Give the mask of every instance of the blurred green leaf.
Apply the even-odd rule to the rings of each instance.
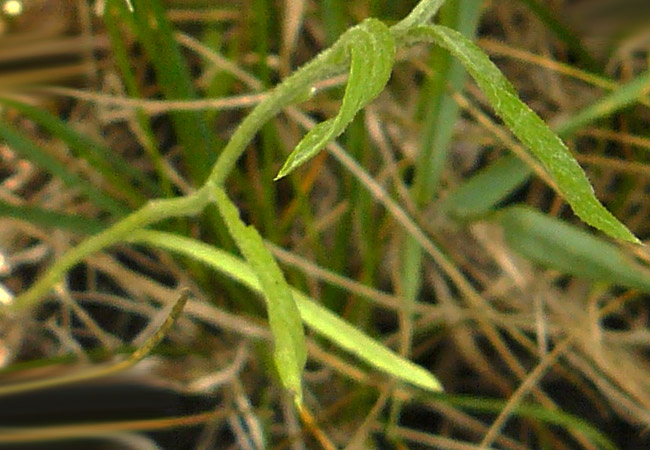
[[[349,77],[341,107],[336,117],[320,123],[310,130],[291,153],[276,177],[276,180],[285,176],[314,156],[331,140],[339,136],[362,108],[372,101],[384,88],[390,77],[395,55],[395,43],[389,29],[382,22],[375,19],[368,19],[346,33],[351,61]]]
[[[514,155],[506,155],[478,172],[462,184],[453,189],[443,202],[443,208],[448,214],[456,219],[465,220],[471,220],[484,215],[490,211],[496,204],[526,181],[530,174],[530,168]]]
[[[513,249],[530,260],[565,273],[599,282],[623,286],[650,292],[650,271],[644,268],[626,255],[623,250],[615,245],[563,221],[546,215],[534,209],[524,206],[515,206],[505,210],[497,216],[504,229],[506,242]]]
[[[10,217],[28,222],[32,224],[47,228],[56,228],[65,229],[80,234],[95,234],[103,229],[107,226],[96,220],[78,215],[71,215],[49,210],[35,206],[27,205],[13,205],[0,199],[0,217]]]
[[[133,66],[130,48],[133,33],[122,32],[129,26],[132,30],[137,28],[133,13],[126,8],[117,0],[107,0],[107,6],[102,17],[106,31],[111,43],[111,56],[118,71],[125,90],[129,97],[138,98],[143,98],[139,80],[135,73],[138,68]],[[157,176],[157,186],[153,192],[160,196],[159,190],[166,197],[171,197],[173,192],[169,176],[165,168],[164,158],[156,142],[155,134],[148,116],[141,109],[137,109],[134,114],[140,130],[138,140],[149,157]]]
[[[95,187],[91,181],[84,179],[74,171],[70,165],[60,161],[49,153],[47,150],[37,145],[30,139],[22,134],[18,129],[4,122],[0,122],[0,139],[4,140],[12,149],[24,158],[48,172],[58,177],[69,187],[77,189],[98,207],[103,209],[118,217],[122,216],[128,212],[128,209],[99,188]]]
[[[190,70],[173,35],[174,31],[166,17],[163,5],[160,0],[151,0],[138,3],[134,14],[137,36],[144,46],[155,70],[157,81],[166,99],[193,99],[197,98]],[[199,186],[204,182],[215,159],[213,134],[207,122],[205,113],[200,111],[175,111],[170,114],[179,142],[182,146],[184,162],[194,186]]]
[[[603,432],[581,417],[575,416],[555,407],[550,408],[533,404],[524,403],[515,407],[512,412],[513,416],[525,417],[534,420],[535,422],[553,424],[563,428],[568,431],[574,431],[578,430],[591,440],[599,449],[608,450],[620,450]],[[473,395],[463,395],[443,393],[439,394],[426,394],[421,396],[423,401],[429,401],[432,397],[439,401],[457,408],[478,413],[489,413],[498,414],[505,408],[510,400],[480,397]]]
[[[556,128],[556,132],[561,135],[566,135],[571,134],[580,128],[599,119],[610,116],[614,113],[626,107],[635,103],[642,97],[647,94],[650,84],[650,73],[646,72],[629,82],[622,84],[610,93],[591,104],[583,108]]]
[[[120,156],[118,152],[114,151],[102,144],[78,132],[69,124],[45,110],[15,100],[0,97],[0,103],[17,110],[26,117],[45,129],[66,144],[74,152],[76,156],[85,160],[103,176],[114,188],[119,190],[131,203],[134,208],[145,202],[147,198],[133,188],[134,184],[146,187],[151,194],[156,193],[157,189],[154,183],[146,177],[144,173],[138,170]]]
[[[584,172],[560,138],[526,105],[518,97],[513,87],[490,60],[487,55],[468,39],[458,32],[442,26],[429,26],[418,28],[412,32],[413,37],[427,36],[440,45],[448,49],[454,56],[458,58],[475,80],[490,102],[492,106],[508,127],[532,152],[540,160],[556,182],[560,191],[578,217],[587,223],[618,239],[638,243],[638,239],[601,204],[594,194],[593,189]]]
[[[274,359],[276,367],[285,388],[293,394],[298,404],[302,402],[301,376],[306,360],[306,349],[303,328],[299,311],[287,283],[281,270],[264,244],[262,238],[253,226],[247,226],[240,220],[238,210],[221,188],[215,187],[215,200],[220,213],[230,233],[241,252],[257,277],[266,302],[269,322],[274,338]]]

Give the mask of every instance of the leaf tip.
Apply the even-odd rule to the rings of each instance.
[[[273,179],[273,181],[278,181],[286,176],[290,173],[290,171],[285,169],[285,167],[283,167],[277,174]]]

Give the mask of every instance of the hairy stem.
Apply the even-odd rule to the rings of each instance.
[[[125,239],[135,230],[141,229],[151,224],[168,218],[195,215],[201,212],[211,200],[209,185],[207,183],[203,188],[188,196],[170,199],[150,201],[144,206],[103,231],[88,238],[78,245],[67,252],[49,268],[45,274],[26,291],[15,299],[10,308],[15,311],[21,310],[33,305],[42,297],[47,294],[54,285],[61,280],[66,272],[86,257]]]

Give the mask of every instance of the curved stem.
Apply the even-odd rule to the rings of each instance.
[[[332,47],[326,50],[274,88],[266,99],[256,106],[237,128],[230,140],[219,156],[207,181],[221,186],[244,151],[259,129],[269,120],[285,107],[309,95],[313,84],[318,81],[345,72],[349,58],[345,49],[347,32]]]
[[[423,0],[409,13],[410,14],[391,28],[391,31],[396,39],[398,39],[407,33],[411,29],[418,26],[425,25],[430,21],[440,8],[444,4],[446,0]]]
[[[259,129],[269,120],[281,110],[309,94],[313,83],[344,72],[349,64],[349,58],[347,47],[352,36],[349,29],[330,47],[274,88],[269,97],[255,107],[237,128],[230,140],[219,156],[213,168],[208,180],[217,185],[222,185],[244,151]],[[422,0],[406,18],[391,28],[393,35],[397,40],[408,39],[407,32],[412,27],[426,24],[446,0]]]
[[[9,309],[18,310],[29,307],[45,294],[64,276],[65,272],[89,255],[124,239],[133,231],[167,218],[198,214],[211,201],[210,192],[211,186],[224,184],[225,180],[246,148],[257,132],[264,124],[285,107],[311,94],[311,87],[316,82],[345,72],[350,62],[348,47],[355,36],[348,29],[333,46],[323,52],[273,89],[270,95],[253,110],[241,123],[219,156],[205,184],[193,194],[178,198],[151,201],[141,208],[102,232],[87,239],[63,255],[37,282],[16,299]],[[434,15],[445,0],[422,0],[406,18],[390,29],[398,41],[414,40],[407,33],[408,29],[414,26],[425,24]]]
[[[17,311],[30,307],[42,297],[47,294],[54,285],[59,282],[66,272],[86,257],[96,252],[125,239],[130,234],[135,230],[143,228],[153,223],[172,217],[189,216],[199,214],[211,200],[210,186],[208,182],[201,189],[185,197],[150,201],[144,206],[103,231],[86,239],[75,247],[68,251],[49,268],[45,274],[41,277],[26,291],[15,299],[9,307],[10,310]]]

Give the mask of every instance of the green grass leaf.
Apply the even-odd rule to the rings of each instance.
[[[66,144],[74,153],[78,157],[85,160],[107,180],[113,187],[121,192],[134,208],[146,202],[146,197],[136,190],[133,186],[141,186],[147,189],[150,194],[158,193],[154,183],[124,159],[115,151],[100,143],[76,131],[72,126],[45,110],[11,99],[0,97],[0,103],[17,110],[23,115],[33,121]]]
[[[154,68],[160,88],[166,99],[193,99],[197,98],[190,70],[173,35],[174,31],[166,17],[163,3],[159,0],[151,0],[144,2],[139,2],[134,14],[136,30],[139,39],[145,48]],[[178,140],[183,148],[182,155],[193,185],[200,186],[207,176],[214,159],[214,136],[208,123],[206,114],[201,111],[175,111],[170,114]]]
[[[0,139],[4,140],[13,150],[26,159],[48,172],[60,178],[68,187],[77,189],[98,207],[105,210],[117,217],[125,215],[128,211],[122,204],[100,189],[94,186],[92,182],[83,178],[72,170],[70,166],[54,157],[45,149],[37,145],[30,139],[24,135],[16,128],[6,123],[0,122]]]
[[[506,241],[510,247],[525,257],[543,265],[565,273],[595,281],[637,289],[650,293],[650,271],[637,264],[625,254],[623,250],[615,245],[563,221],[546,215],[534,209],[524,206],[516,206],[507,209],[498,215],[499,220],[504,229]]]
[[[274,360],[279,375],[285,388],[293,394],[297,404],[302,404],[301,376],[306,360],[306,349],[300,313],[281,270],[266,247],[260,235],[254,227],[245,225],[239,216],[239,212],[221,188],[215,187],[214,195],[218,209],[231,235],[259,281],[266,303],[270,327],[274,338]]]
[[[385,346],[371,338],[298,290],[290,288],[302,318],[307,325],[340,347],[376,368],[400,380],[429,391],[437,392],[442,390],[441,384],[430,372],[395,353]],[[136,231],[129,236],[129,241],[147,244],[187,256],[204,263],[227,276],[245,285],[256,292],[262,292],[262,286],[251,266],[238,257],[209,245],[193,239],[169,233],[153,231]]]
[[[452,217],[459,220],[470,220],[479,218],[493,209],[495,205],[525,182],[530,174],[530,168],[514,155],[510,154],[499,159],[490,165],[482,169],[462,184],[453,189],[443,201],[443,209]]]
[[[594,194],[593,189],[584,172],[561,139],[526,105],[518,97],[513,87],[483,51],[460,33],[442,26],[429,26],[418,28],[412,32],[414,36],[426,36],[447,49],[462,63],[475,80],[488,99],[492,106],[508,127],[532,152],[543,164],[555,181],[561,193],[578,217],[592,226],[618,239],[638,243],[638,239],[601,204]]]
[[[107,226],[97,220],[77,215],[71,215],[49,210],[35,206],[27,205],[14,205],[0,199],[0,217],[9,217],[28,222],[34,225],[47,228],[56,228],[65,229],[80,234],[96,234]]]
[[[650,88],[650,72],[646,72],[626,83],[622,84],[610,93],[591,104],[583,108],[570,118],[557,127],[556,132],[563,136],[571,134],[580,128],[599,119],[607,117],[620,110],[637,102],[647,93]]]
[[[597,428],[585,420],[556,408],[549,408],[533,404],[522,403],[513,409],[513,415],[530,419],[538,423],[546,423],[556,425],[568,431],[580,431],[600,449],[607,450],[620,450],[617,446],[604,434]],[[509,400],[480,397],[472,395],[464,395],[441,393],[442,394],[421,395],[422,401],[430,401],[432,397],[437,401],[465,410],[480,413],[488,413],[499,414],[507,405]]]
[[[368,19],[344,35],[347,40],[351,59],[350,66],[350,74],[341,107],[336,117],[320,123],[307,133],[289,156],[277,176],[276,180],[285,176],[314,156],[331,140],[339,136],[354,118],[357,112],[373,100],[384,88],[390,77],[395,55],[395,43],[389,29],[382,22],[375,19]]]

